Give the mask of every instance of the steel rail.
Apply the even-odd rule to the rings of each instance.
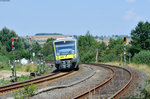
[[[92,93],[90,92],[94,93],[94,91],[101,88],[102,87],[104,87],[113,80],[116,76],[115,71],[110,67],[120,68],[126,71],[127,73],[128,71],[128,73],[130,77],[130,78],[126,84],[119,90],[110,97],[108,98],[111,99],[115,99],[120,98],[118,97],[122,95],[121,94],[124,90],[125,92],[126,87],[127,89],[130,84],[133,78],[132,77],[132,73],[128,70],[122,67],[115,66],[103,64],[89,63],[86,64],[89,65],[90,65],[103,67],[109,69],[111,69],[113,72],[113,76],[106,80],[105,82],[101,83],[95,87],[91,88],[90,90],[86,91],[83,92],[78,95],[75,96],[74,99],[82,99],[86,97],[87,95],[88,97],[88,94]]]
[[[106,65],[102,65],[100,66],[106,69],[111,70],[112,74],[112,76],[110,77],[102,83],[99,84],[87,91],[84,91],[84,92],[77,95],[72,99],[80,99],[84,98],[91,92],[95,93],[93,92],[101,87],[105,86],[106,85],[113,80],[116,76],[116,75],[113,69],[110,68],[105,66]],[[96,65],[94,66],[98,65],[99,67],[100,64],[89,63],[85,63],[83,64],[92,65]]]
[[[132,81],[133,79],[132,73],[128,70],[122,67],[119,68],[121,68],[129,73],[130,77],[129,81],[123,86],[125,87],[123,87],[115,93],[115,94],[108,98],[109,99],[115,99],[119,98],[120,95],[121,97],[121,93],[125,90],[127,89],[125,88],[129,88],[128,87]]]
[[[46,81],[50,81],[60,78],[64,76],[66,76],[72,73],[74,71],[70,71],[72,72],[69,72],[61,74],[61,72],[56,73],[54,74],[50,74],[42,76],[29,80],[18,82],[15,83],[2,86],[0,86],[0,95],[3,94],[4,94],[15,89],[21,88],[25,86],[24,85],[28,84],[26,83],[32,84],[30,83],[34,84],[38,84]]]

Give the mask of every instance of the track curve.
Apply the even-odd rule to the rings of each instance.
[[[111,69],[113,72],[114,73],[113,76],[104,82],[99,84],[99,85],[96,86],[87,91],[83,92],[82,93],[75,96],[74,99],[82,99],[87,97],[97,99],[101,98],[103,99],[107,98],[108,99],[118,99],[123,93],[124,92],[126,91],[132,80],[132,72],[122,67],[109,65],[101,64],[91,63],[86,65],[98,66],[109,69]]]

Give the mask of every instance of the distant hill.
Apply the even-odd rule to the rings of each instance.
[[[35,36],[46,35],[62,35],[64,34],[58,33],[36,33]]]
[[[125,35],[113,35],[111,36],[95,36],[96,39],[105,40],[109,40],[111,38],[115,39],[119,38],[128,37],[126,38],[131,39],[131,36]]]

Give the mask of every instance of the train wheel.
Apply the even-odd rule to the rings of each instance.
[[[58,72],[60,70],[59,65],[58,63],[56,66],[55,64],[55,66]]]
[[[80,70],[79,69],[79,66],[78,66],[73,69],[76,71]]]

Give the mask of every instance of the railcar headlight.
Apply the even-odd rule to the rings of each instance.
[[[59,57],[57,57],[57,60],[59,60]]]
[[[75,58],[75,55],[73,55],[73,58]]]

